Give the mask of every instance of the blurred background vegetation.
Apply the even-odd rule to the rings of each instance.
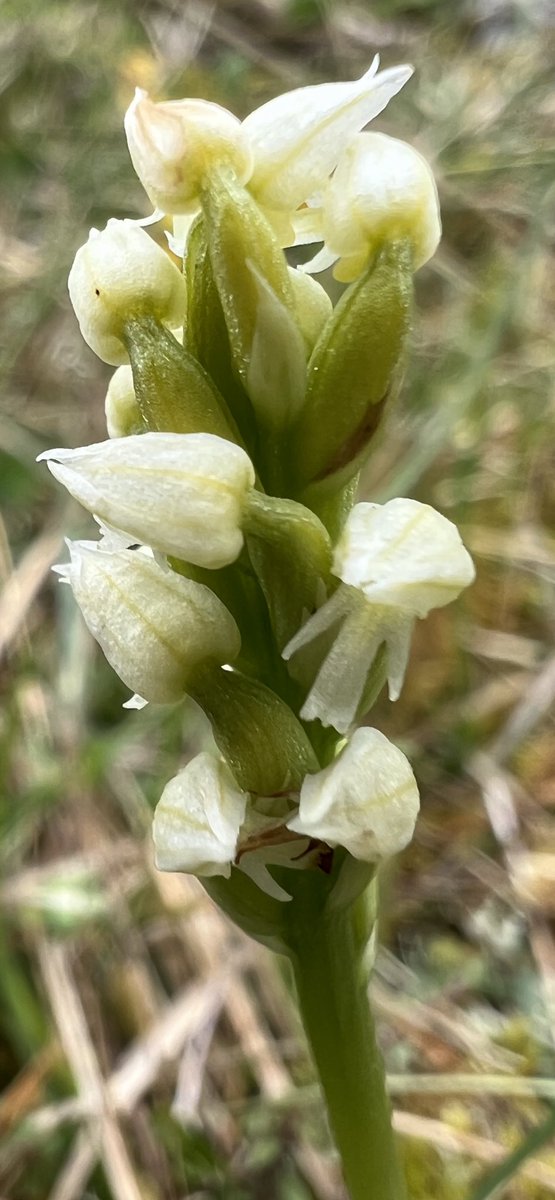
[[[360,74],[377,49],[385,66],[409,59],[417,74],[375,127],[414,142],[434,163],[442,200],[444,237],[439,254],[418,276],[413,351],[403,395],[365,475],[364,495],[381,500],[400,493],[433,503],[459,524],[479,570],[477,584],[457,604],[421,622],[404,695],[394,709],[384,699],[371,718],[409,752],[421,786],[423,809],[415,842],[383,879],[383,917],[373,993],[413,1200],[485,1200],[487,1196],[540,1200],[555,1196],[555,743],[553,739],[555,538],[554,401],[554,15],[547,0],[252,0],[242,3],[201,0],[4,0],[0,15],[0,277],[2,281],[0,471],[0,1071],[0,1195],[9,1200],[205,1200],[340,1200],[337,1169],[285,968],[224,923],[193,880],[154,872],[149,839],[150,814],[164,784],[200,737],[193,712],[121,712],[125,692],[88,636],[67,589],[57,589],[48,568],[63,555],[63,535],[84,536],[90,524],[33,460],[51,445],[79,445],[104,438],[103,403],[109,370],[83,344],[66,296],[67,271],[90,226],[149,211],[127,155],[121,119],[137,83],[161,97],[197,95],[221,102],[241,116],[271,96],[296,85]]]

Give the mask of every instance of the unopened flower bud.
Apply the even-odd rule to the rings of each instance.
[[[322,229],[325,241],[325,253],[333,259],[341,259],[333,271],[337,279],[348,283],[361,275],[377,248],[385,242],[407,239],[411,246],[413,270],[419,268],[434,254],[442,234],[437,190],[431,169],[424,157],[409,144],[382,134],[365,132],[357,135],[344,151],[334,174],[325,191],[322,204]],[[321,269],[324,264],[320,259],[306,266],[308,270]]]
[[[186,872],[201,876],[221,875],[229,878],[236,852],[239,834],[245,815],[248,794],[239,790],[231,772],[225,763],[214,755],[203,752],[194,757],[183,770],[166,785],[154,814],[153,833],[156,866],[161,870]]]
[[[286,824],[292,831],[322,840],[332,846],[343,846],[354,858],[369,862],[378,861],[397,853],[407,845],[412,837],[419,808],[419,793],[412,769],[405,755],[376,729],[362,728],[355,732],[350,741],[331,765],[314,775],[306,776],[301,789],[299,813]]]
[[[198,667],[208,662],[220,664],[234,659],[240,651],[239,631],[230,613],[208,587],[185,578],[161,566],[146,552],[122,549],[110,551],[93,542],[69,542],[70,562],[58,568],[58,573],[69,582],[88,627],[116,672],[132,690],[148,701],[167,703],[182,699]]]
[[[152,102],[146,92],[138,88],[125,117],[125,128],[133,166],[153,204],[164,213],[183,214],[193,211],[198,207],[201,189],[213,166],[230,168],[242,184],[250,178],[253,160],[249,140],[238,119],[220,105],[200,99],[183,99],[158,103]]]
[[[139,408],[134,387],[132,370],[130,365],[124,364],[115,371],[110,381],[105,400],[105,408],[107,431],[110,438],[117,438],[140,433],[145,429]]]
[[[123,338],[124,327],[127,319],[150,314],[169,327],[176,328],[182,324],[185,305],[185,285],[181,273],[163,249],[135,222],[111,219],[103,232],[92,228],[87,242],[77,252],[68,280],[69,293],[84,339],[99,357],[110,364],[118,365],[129,361]]]
[[[74,449],[54,449],[42,454],[52,473],[84,507],[104,521],[162,552],[208,568],[219,568],[236,560],[244,544],[241,524],[244,506],[254,482],[254,470],[246,453],[238,446],[212,434],[145,433]]]

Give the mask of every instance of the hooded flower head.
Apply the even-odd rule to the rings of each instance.
[[[414,270],[419,268],[434,254],[442,234],[437,189],[430,167],[422,155],[406,143],[382,134],[365,132],[359,134],[345,147],[333,176],[324,191],[318,216],[324,247],[312,262],[305,264],[304,270],[317,271],[336,262],[334,274],[341,282],[351,282],[361,274],[382,243],[406,239],[411,247]]]
[[[205,586],[182,577],[157,563],[149,552],[121,548],[105,549],[104,545],[117,544],[116,535],[100,542],[68,542],[70,561],[56,568],[58,574],[69,583],[89,629],[99,643],[112,667],[131,690],[150,702],[173,703],[184,696],[198,666],[207,662],[226,663],[236,658],[240,649],[240,637],[235,621],[219,599]]]
[[[160,551],[208,568],[218,568],[236,560],[243,545],[241,526],[243,508],[254,482],[254,470],[246,453],[236,445],[212,434],[152,433],[119,438],[74,450],[53,449],[38,457],[46,460],[52,473],[84,507],[103,521],[120,529]]]
[[[301,789],[298,815],[288,821],[288,828],[300,834],[319,839],[333,846],[343,846],[355,858],[369,862],[375,862],[399,852],[411,840],[419,808],[418,788],[410,765],[404,754],[376,729],[362,728],[354,733],[350,741],[330,765],[316,774],[307,776]]]
[[[201,190],[213,167],[231,169],[241,184],[249,179],[252,168],[252,152],[249,141],[238,119],[221,106],[201,99],[186,99],[154,103],[144,90],[137,88],[134,99],[125,115],[125,126],[130,154],[136,172],[155,207],[164,213],[185,214],[199,208]]]
[[[111,219],[103,231],[91,229],[88,240],[77,252],[68,280],[69,293],[85,342],[107,363],[117,365],[128,362],[128,355],[123,336],[126,321],[136,316],[151,315],[172,329],[182,325],[185,306],[185,286],[183,276],[167,254],[133,221]]]

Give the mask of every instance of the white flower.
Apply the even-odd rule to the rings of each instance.
[[[419,808],[418,788],[410,765],[404,754],[376,729],[362,728],[356,731],[347,745],[330,765],[318,773],[306,777],[301,788],[299,814],[288,822],[288,828],[297,833],[322,840],[333,846],[342,846],[354,857],[363,861],[374,862],[395,854],[405,847],[412,837]]]
[[[185,286],[183,276],[167,255],[136,222],[111,219],[103,232],[92,228],[87,242],[77,252],[68,280],[69,293],[85,341],[103,360],[114,365],[127,363],[128,356],[123,337],[125,323],[130,318],[147,314],[155,317],[165,325],[174,328],[182,325],[185,306]]]
[[[231,168],[240,182],[244,183],[249,179],[252,168],[252,153],[249,141],[238,119],[221,106],[201,99],[185,99],[156,103],[152,102],[145,91],[138,88],[125,117],[125,126],[130,154],[136,172],[152,202],[162,213],[185,214],[198,208],[201,190],[214,165]]]
[[[213,434],[152,433],[120,438],[77,449],[53,449],[38,457],[46,460],[52,473],[84,507],[103,521],[166,554],[174,555],[201,566],[219,568],[236,560],[243,545],[241,526],[243,509],[254,482],[254,471],[249,458],[240,447]]]
[[[370,68],[359,80],[307,86],[286,93],[271,100],[254,111],[243,121],[243,128],[248,135],[254,156],[254,167],[249,183],[250,190],[261,205],[267,208],[291,212],[308,199],[321,187],[336,166],[345,143],[383,110],[412,74],[412,67],[403,65],[378,72],[379,60],[377,55]]]
[[[220,665],[234,659],[240,651],[240,636],[234,620],[220,600],[204,585],[194,582],[158,565],[149,553],[125,549],[105,550],[100,542],[68,542],[70,562],[55,569],[70,584],[88,627],[102,648],[109,662],[124,682],[148,701],[170,703],[183,697],[198,665],[210,661]]]
[[[377,248],[384,242],[407,238],[412,246],[414,270],[424,264],[435,252],[441,236],[441,225],[437,189],[430,167],[422,155],[405,142],[377,133],[360,133],[345,147],[333,176],[324,191],[318,216],[325,245],[312,262],[305,265],[304,270],[319,271],[340,259],[334,270],[335,278],[349,283],[362,273]]]
[[[303,675],[303,660],[312,661],[317,653],[319,666],[300,714],[305,720],[317,719],[343,733],[347,733],[364,703],[367,709],[383,682],[376,658],[381,645],[385,648],[385,668],[391,701],[399,697],[407,664],[414,620],[455,599],[474,578],[474,567],[454,524],[430,507],[410,499],[399,498],[382,505],[361,503],[353,507],[334,552],[332,571],[343,583],[313,616],[302,626],[285,648],[282,657],[298,662],[297,674]]]
[[[200,753],[175,777],[169,781],[156,808],[153,826],[156,866],[163,871],[181,871],[201,876],[221,875],[229,878],[236,852],[240,828],[245,817],[247,794],[239,790],[231,772],[223,761],[208,753]]]
[[[377,604],[391,605],[418,617],[425,617],[432,608],[442,607],[456,598],[474,579],[474,566],[455,525],[432,507],[412,499],[396,498],[383,505],[371,503],[357,503],[351,511],[334,552],[332,572],[344,582],[360,589],[368,601]]]
[[[130,364],[125,364],[117,368],[110,380],[105,400],[105,408],[107,431],[110,438],[117,438],[141,432],[143,425],[134,387],[132,370]]]

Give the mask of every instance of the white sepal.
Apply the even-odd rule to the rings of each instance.
[[[331,764],[319,773],[306,777],[301,788],[299,814],[288,821],[288,828],[297,833],[322,840],[332,846],[343,846],[355,858],[369,862],[379,861],[400,851],[411,841],[419,808],[419,793],[412,769],[405,755],[376,729],[362,728],[356,731],[350,741]]]
[[[208,661],[220,664],[234,659],[240,650],[240,636],[233,617],[209,588],[159,566],[149,554],[126,549],[105,550],[100,543],[68,542],[70,561],[58,570],[71,586],[88,628],[99,643],[111,665],[123,681],[144,700],[162,703],[175,702],[183,697],[198,666]]]
[[[122,336],[125,323],[132,316],[151,315],[172,329],[182,324],[186,301],[184,278],[170,258],[135,221],[111,219],[103,232],[92,228],[87,242],[78,250],[68,278],[69,293],[85,342],[107,363],[117,365],[128,362],[128,355]]]
[[[332,570],[343,582],[359,589],[372,604],[392,606],[418,617],[425,617],[431,609],[444,606],[453,600],[473,581],[475,574],[473,563],[454,524],[434,509],[413,499],[397,498],[385,504],[359,503],[352,509],[335,550]]]
[[[254,153],[254,167],[249,186],[259,203],[271,209],[292,211],[311,197],[322,186],[337,163],[344,142],[380,113],[413,73],[411,66],[398,66],[378,73],[379,60],[377,56],[369,69],[360,80],[307,86],[281,95],[263,105],[248,116],[243,123]]]
[[[232,863],[235,857],[240,829],[245,816],[248,795],[239,790],[231,772],[223,761],[211,754],[203,752],[194,757],[179,774],[169,781],[155,810],[153,826],[156,865],[162,871],[181,871],[201,876],[230,875]]]
[[[236,560],[243,545],[241,526],[243,506],[254,482],[254,471],[249,458],[240,447],[214,435],[202,433],[180,434],[151,432],[107,441],[76,449],[53,449],[42,454],[52,473],[85,508],[105,522],[129,533],[139,542],[145,542],[160,551],[208,568],[219,568]]]

